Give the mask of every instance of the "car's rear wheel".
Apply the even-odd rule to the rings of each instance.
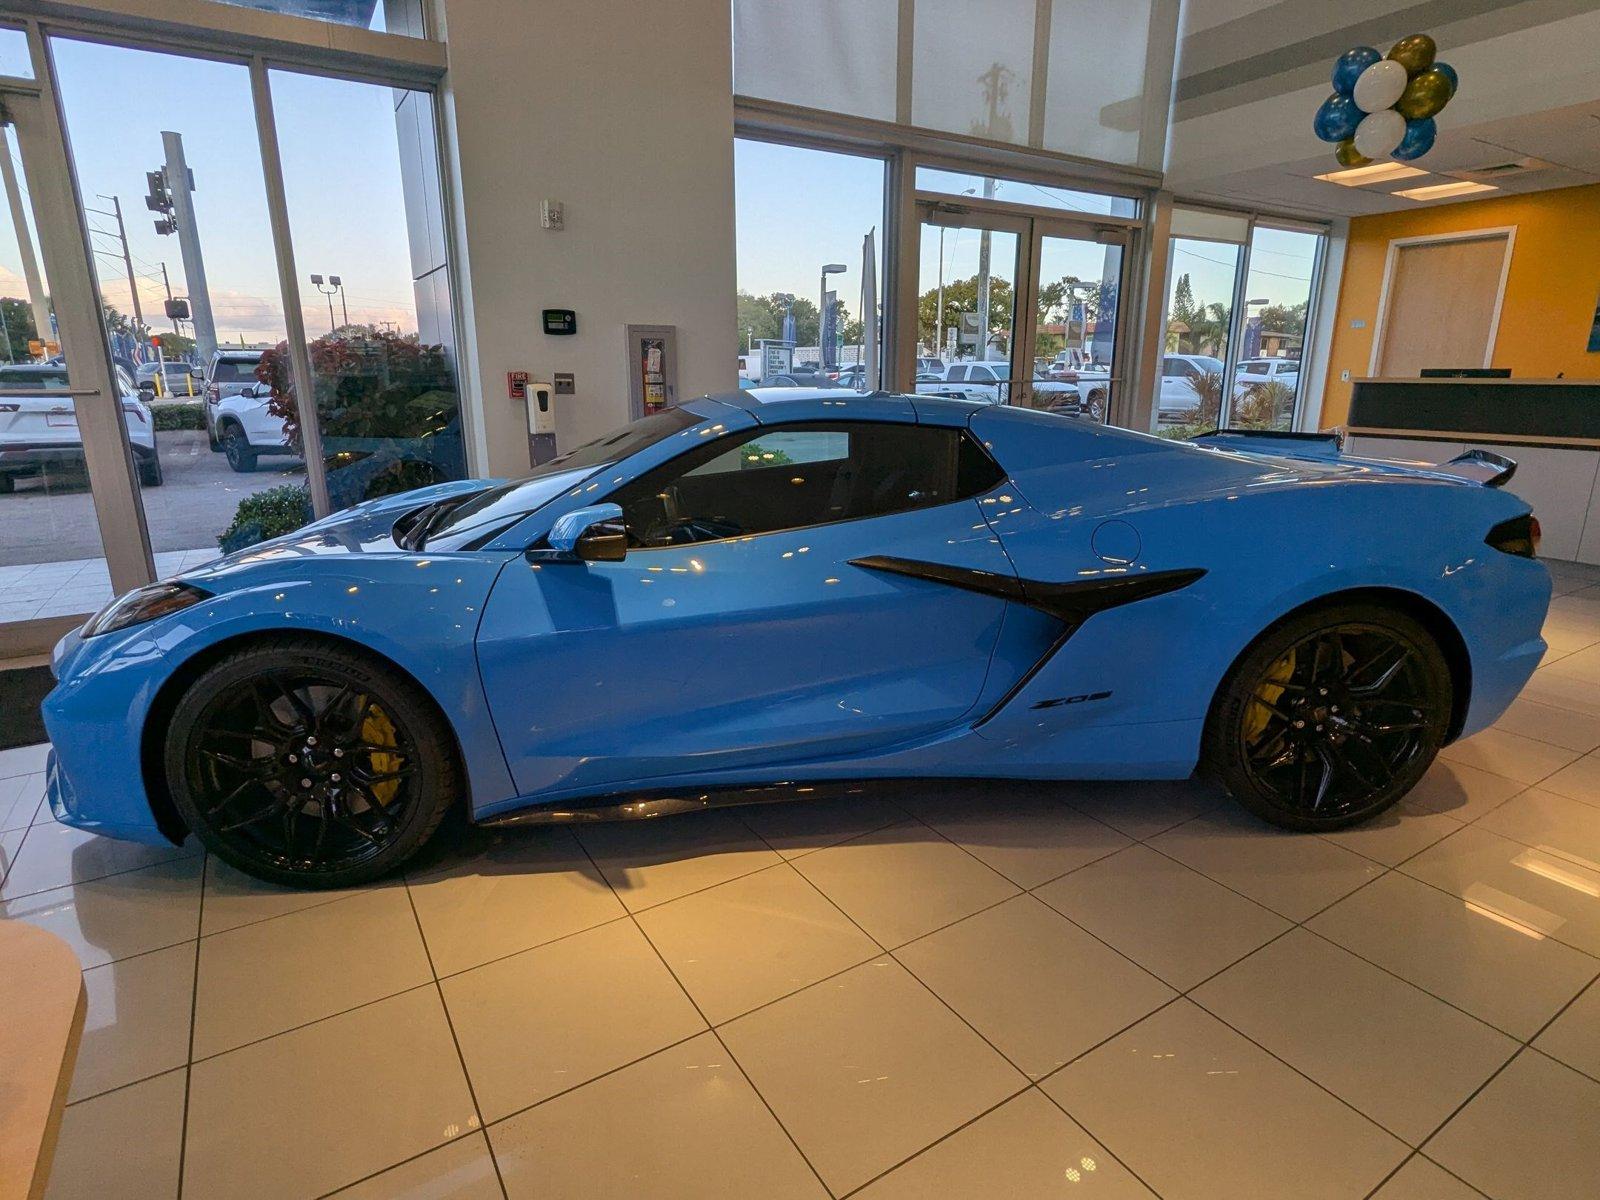
[[[204,671],[178,702],[168,728],[165,751],[167,777],[178,812],[209,849],[236,868],[266,881],[302,888],[346,887],[382,876],[406,861],[430,838],[461,788],[448,727],[424,694],[398,671],[352,650],[288,636],[231,653]]]
[[[1329,605],[1297,615],[1273,628],[1245,652],[1219,690],[1207,723],[1204,754],[1206,766],[1244,807],[1269,822],[1294,830],[1331,830],[1359,823],[1391,807],[1420,780],[1446,738],[1452,714],[1452,679],[1438,641],[1417,621],[1401,611],[1372,603]]]
[[[164,481],[164,472],[158,453],[152,453],[150,457],[139,463],[139,478],[142,487],[154,487],[161,486]]]
[[[249,473],[255,470],[257,462],[257,454],[250,446],[242,428],[230,423],[224,430],[222,436],[222,446],[230,467],[237,473]]]

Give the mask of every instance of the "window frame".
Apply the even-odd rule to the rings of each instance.
[[[685,458],[716,450],[704,459],[708,463],[750,441],[781,432],[810,429],[820,432],[850,432],[844,426],[868,426],[881,428],[941,431],[955,436],[957,453],[956,478],[959,483],[961,448],[968,445],[997,473],[996,481],[981,491],[965,495],[958,494],[939,503],[738,534],[696,542],[655,546],[627,546],[627,555],[655,551],[673,551],[846,524],[915,512],[926,512],[977,499],[1009,482],[1010,475],[967,426],[921,424],[907,421],[840,420],[835,418],[801,419],[731,430],[711,442],[691,447],[618,485],[595,503],[621,504],[619,497],[656,473],[669,470]],[[672,478],[681,478],[690,473],[681,471]]]

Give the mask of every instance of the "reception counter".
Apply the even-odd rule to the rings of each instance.
[[[1506,488],[1529,502],[1543,526],[1542,555],[1600,564],[1600,380],[1434,379],[1361,379],[1354,382],[1347,431],[1347,453],[1437,463],[1475,446],[1508,456],[1518,463],[1517,472]]]

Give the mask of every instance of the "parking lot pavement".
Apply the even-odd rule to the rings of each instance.
[[[265,458],[251,474],[234,473],[221,454],[211,451],[203,431],[165,431],[156,436],[165,479],[161,487],[140,489],[153,551],[215,550],[217,537],[229,524],[240,500],[247,495],[304,478],[302,463],[292,458]],[[15,493],[0,496],[0,588],[5,584],[11,567],[42,564],[63,564],[100,558],[102,550],[92,497],[83,473],[62,474],[17,480]]]

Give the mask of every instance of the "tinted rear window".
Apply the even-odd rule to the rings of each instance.
[[[260,358],[246,359],[238,359],[226,358],[217,360],[213,366],[212,380],[218,383],[253,383],[257,381],[256,370]]]

